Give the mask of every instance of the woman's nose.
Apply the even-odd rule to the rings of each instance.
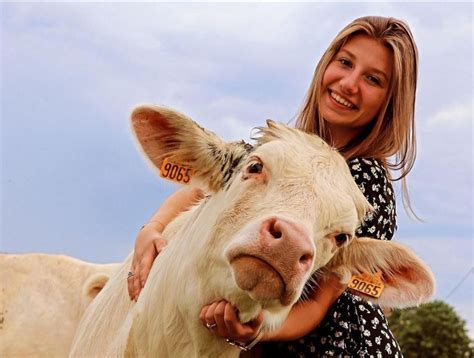
[[[354,71],[340,79],[339,83],[341,91],[348,94],[355,94],[358,92],[359,86],[359,80],[358,76]]]

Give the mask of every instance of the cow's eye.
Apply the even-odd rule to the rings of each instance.
[[[335,236],[335,240],[338,247],[342,246],[344,244],[349,240],[350,236],[347,234],[342,233]]]
[[[261,183],[265,183],[266,181],[266,176],[264,172],[263,171],[264,166],[260,158],[256,156],[253,156],[249,161],[244,170],[242,174],[242,180],[246,180],[251,178],[256,180]]]
[[[247,169],[247,172],[251,174],[258,174],[262,172],[263,168],[263,164],[260,162],[257,162],[250,164]]]

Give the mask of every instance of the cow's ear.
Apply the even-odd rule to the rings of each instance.
[[[378,300],[369,296],[360,295],[384,307],[401,308],[418,305],[430,299],[434,293],[435,287],[435,281],[432,272],[422,260],[414,254],[412,250],[398,243],[389,241],[366,238],[356,238],[346,247],[341,248],[331,261],[326,265],[325,270],[333,273],[340,278],[343,283],[348,283],[352,275],[356,274],[381,272],[381,278],[385,288]]]
[[[230,180],[235,169],[251,150],[251,146],[242,141],[229,143],[222,140],[213,133],[204,129],[187,116],[172,109],[153,105],[142,105],[135,108],[131,115],[132,129],[145,155],[154,167],[160,170],[164,160],[191,168],[189,169],[189,179],[181,182],[202,188],[205,192],[214,192],[220,189]]]
[[[106,284],[110,278],[111,275],[106,273],[97,273],[88,278],[85,283],[83,287],[83,295],[87,298],[91,300],[97,296]]]

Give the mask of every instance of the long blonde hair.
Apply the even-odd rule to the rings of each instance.
[[[389,170],[399,172],[399,176],[395,179],[391,174],[391,180],[402,180],[402,199],[407,212],[416,216],[411,208],[406,181],[406,177],[414,165],[416,154],[416,140],[414,114],[418,69],[418,51],[412,34],[407,24],[400,20],[390,17],[369,16],[356,19],[340,31],[323,55],[317,66],[309,89],[301,110],[296,118],[296,127],[305,131],[317,134],[331,144],[331,136],[319,111],[319,100],[322,94],[322,80],[326,69],[342,46],[355,34],[365,34],[375,39],[391,49],[393,56],[393,68],[392,79],[387,99],[377,116],[364,129],[360,134],[339,150],[348,159],[359,157],[369,157],[379,159]]]

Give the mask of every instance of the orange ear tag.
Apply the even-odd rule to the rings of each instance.
[[[363,273],[359,275],[353,275],[350,280],[348,286],[351,289],[372,297],[379,298],[384,288],[384,284],[381,279],[381,272],[378,272],[372,275],[367,273]]]
[[[160,177],[182,184],[187,184],[191,180],[192,174],[192,168],[189,166],[169,161],[168,158],[165,158],[160,168]]]

